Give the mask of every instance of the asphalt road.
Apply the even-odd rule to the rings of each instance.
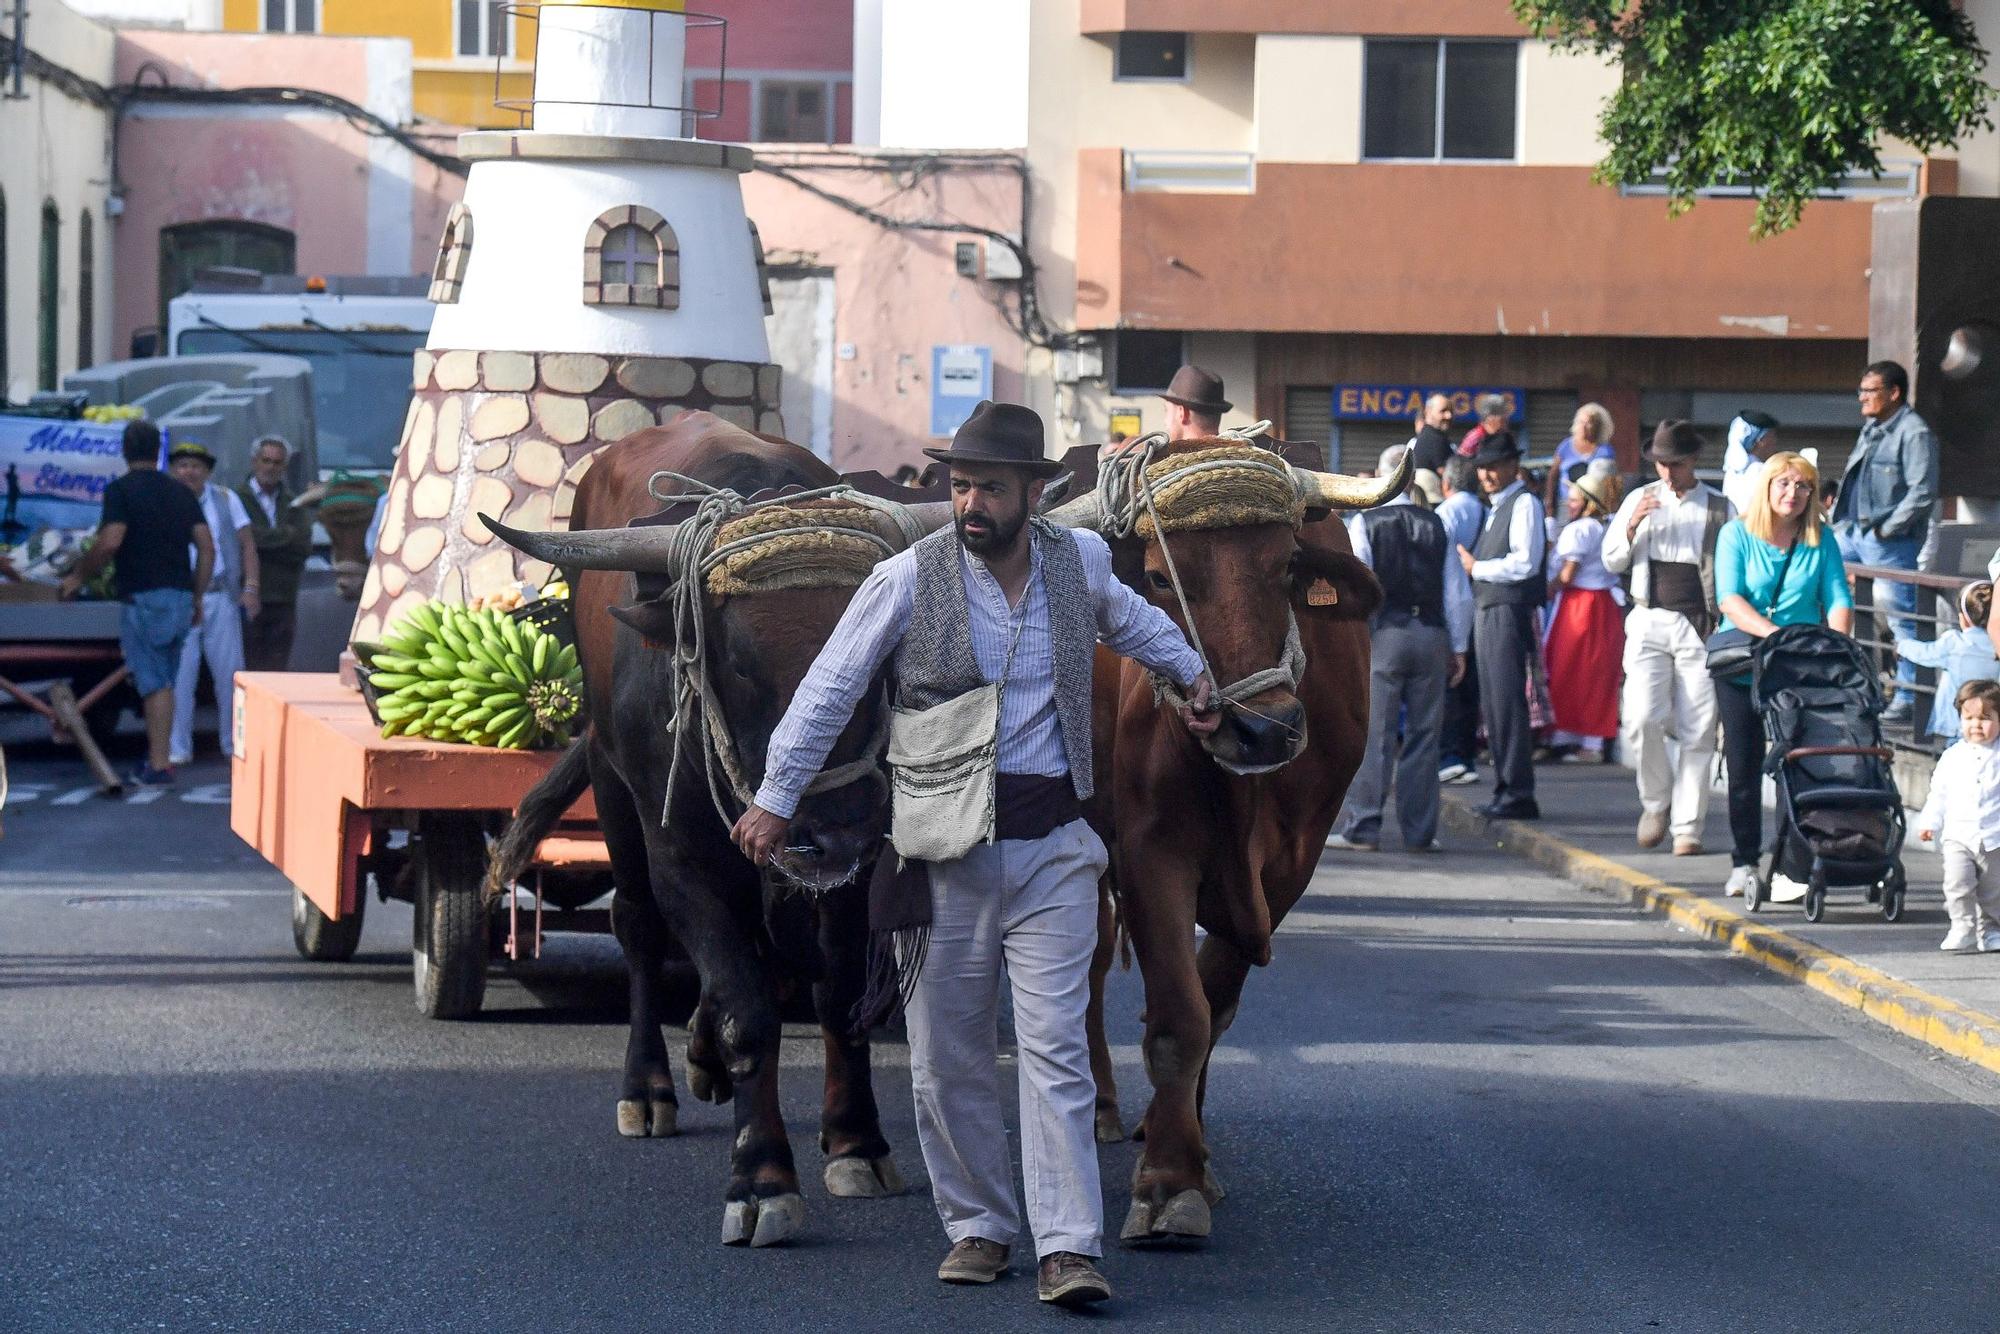
[[[70,762],[9,743],[17,792],[0,846],[0,1330],[740,1330],[1007,1329],[1078,1318],[1038,1309],[1028,1272],[986,1289],[943,1289],[931,1275],[944,1243],[927,1197],[835,1202],[817,1184],[817,1039],[801,1028],[787,1041],[785,1102],[807,1187],[808,1229],[798,1245],[753,1253],[718,1245],[726,1113],[685,1099],[679,1139],[621,1141],[611,1115],[624,1035],[617,957],[602,941],[562,941],[531,978],[496,978],[480,1022],[425,1022],[410,1003],[407,909],[375,904],[355,963],[312,966],[292,952],[286,886],[227,833],[219,763],[197,765],[183,789],[139,805],[64,798],[82,783]],[[1118,1300],[1099,1320],[1146,1330],[1991,1330],[2000,1326],[2000,1086],[1654,922],[1606,906],[1497,854],[1448,838],[1445,855],[1329,858],[1220,1053],[1207,1110],[1218,1172],[1232,1192],[1203,1251],[1110,1254]],[[878,1085],[900,1165],[920,1184],[903,1047],[878,1047]],[[1120,976],[1111,1008],[1129,1120],[1141,1108],[1136,976]],[[1116,1231],[1135,1147],[1104,1151],[1108,1225]]]

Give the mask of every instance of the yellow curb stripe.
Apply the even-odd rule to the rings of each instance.
[[[1659,915],[1778,974],[1798,982],[1906,1036],[2000,1075],[2000,1019],[1924,990],[1874,968],[1720,906],[1710,900],[1572,844],[1541,830],[1510,821],[1487,821],[1464,803],[1447,795],[1443,804],[1447,818],[1460,832],[1495,838],[1497,847],[1515,853],[1587,889],[1623,898],[1644,911]]]

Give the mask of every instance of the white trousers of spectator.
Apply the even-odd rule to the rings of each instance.
[[[1944,867],[1943,892],[1949,920],[1954,926],[1963,925],[1976,931],[2000,926],[2000,848],[1976,850],[1956,840],[1944,839],[1939,845]]]
[[[1714,684],[1708,672],[1705,642],[1687,618],[1676,612],[1635,606],[1626,619],[1621,708],[1626,751],[1636,772],[1641,807],[1648,813],[1668,812],[1671,836],[1675,839],[1700,839],[1710,796],[1718,717]],[[1668,741],[1678,742],[1678,761],[1669,758]]]
[[[204,595],[202,623],[191,630],[184,644],[174,688],[174,710],[168,753],[179,762],[192,757],[195,698],[201,662],[205,657],[214,682],[220,749],[225,758],[231,755],[232,737],[233,678],[243,665],[243,640],[241,611],[236,599],[226,592],[210,592]]]
[[[933,917],[927,956],[906,1014],[918,1137],[939,1214],[952,1244],[973,1236],[1011,1246],[1022,1223],[1002,1113],[997,1031],[999,989],[1003,966],[1011,988],[1017,1045],[1021,1144],[1028,1219],[1040,1258],[1057,1251],[1102,1255],[1102,1210],[1094,1115],[1095,1094],[1084,1024],[1090,959],[1096,942],[1098,880],[1107,863],[1104,845],[1080,819],[1040,839],[981,844],[959,861],[931,864]]]

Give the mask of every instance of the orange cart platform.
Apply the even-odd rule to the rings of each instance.
[[[532,921],[523,924],[516,893],[497,905],[485,904],[478,891],[485,867],[485,843],[556,761],[561,752],[504,750],[381,735],[360,695],[331,674],[244,672],[235,677],[231,828],[284,874],[294,887],[294,934],[301,953],[317,960],[350,958],[358,939],[371,873],[382,897],[407,898],[417,910],[414,956],[420,1009],[440,1017],[460,1017],[478,1010],[488,956],[496,948],[518,959],[523,930],[568,930],[608,930],[608,913],[584,911],[581,905],[610,891],[608,862],[588,793],[566,813],[561,829],[538,848]],[[545,872],[561,883],[554,910],[544,915],[540,894]]]

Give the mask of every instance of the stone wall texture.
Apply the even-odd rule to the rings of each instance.
[[[703,409],[745,428],[781,436],[780,367],[774,364],[675,358],[425,350],[414,355],[414,394],[387,497],[377,546],[363,587],[352,639],[370,643],[409,609],[431,598],[463,603],[523,580],[539,585],[550,571],[492,536],[477,517],[482,512],[525,531],[567,528],[576,487],[598,449],[640,429],[670,423],[684,410]]]

